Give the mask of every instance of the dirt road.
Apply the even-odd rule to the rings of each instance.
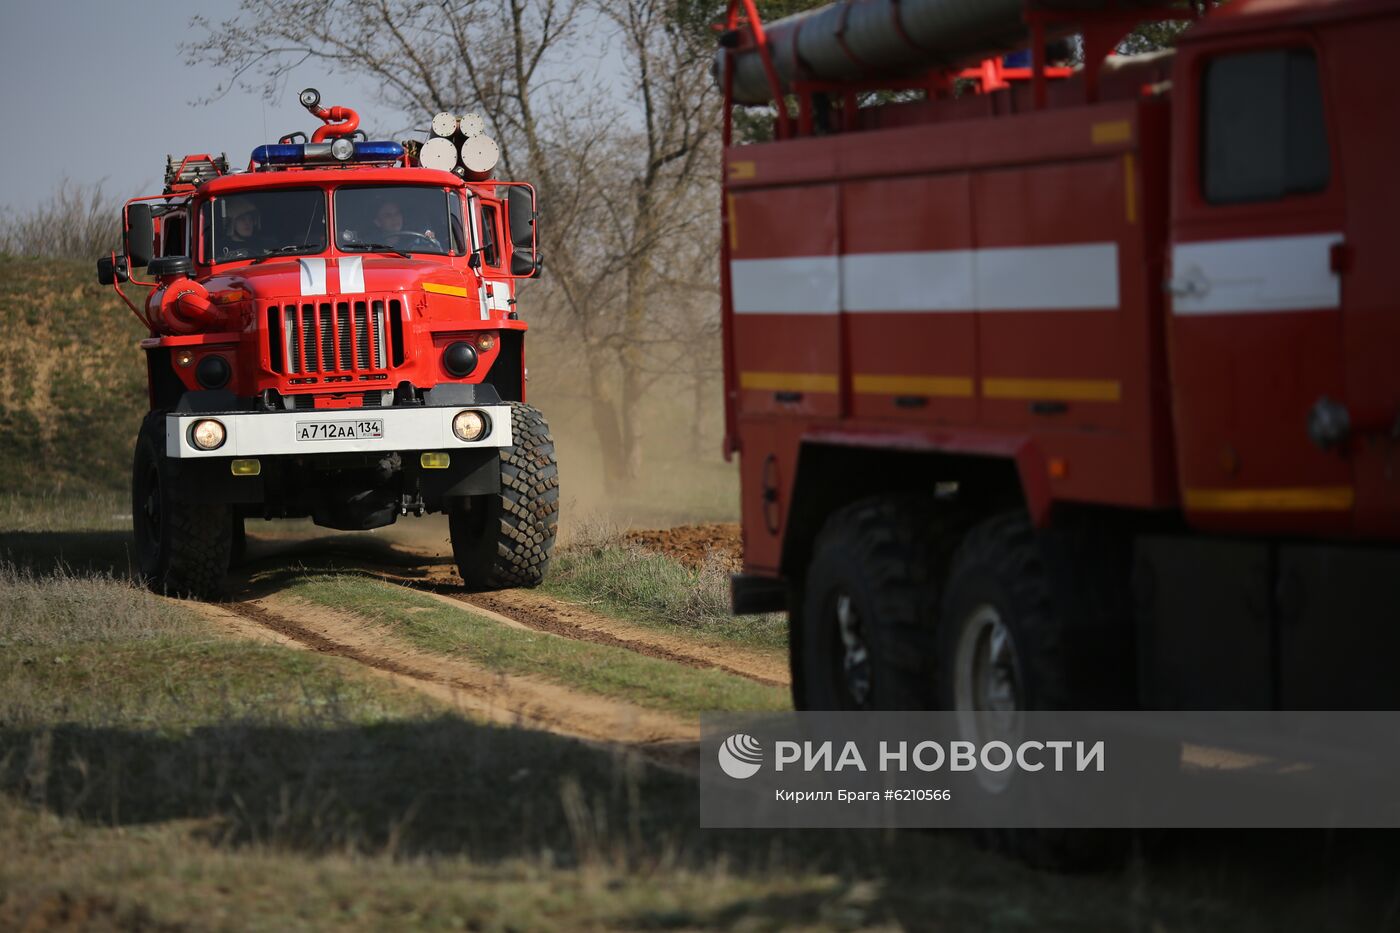
[[[250,537],[249,561],[234,574],[231,601],[223,604],[190,604],[208,619],[248,637],[263,638],[288,646],[340,657],[454,707],[491,721],[537,728],[590,741],[630,747],[658,764],[692,770],[696,761],[698,736],[697,717],[672,714],[534,677],[502,673],[472,658],[425,651],[361,616],[299,599],[282,591],[288,578],[318,572],[364,574],[395,584],[508,627],[621,649],[680,666],[721,671],[777,688],[788,685],[786,666],[771,653],[664,631],[620,620],[536,591],[510,590],[486,594],[467,593],[449,557],[427,547],[365,536],[327,536],[303,540]],[[696,537],[682,534],[671,536],[689,545]]]

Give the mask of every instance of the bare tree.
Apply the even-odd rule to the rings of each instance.
[[[610,486],[636,475],[641,457],[640,401],[661,376],[713,366],[695,344],[712,336],[718,314],[715,289],[718,103],[707,69],[713,43],[684,0],[436,0],[242,0],[236,15],[218,24],[197,16],[191,24],[205,34],[183,47],[188,63],[217,66],[228,74],[215,96],[236,85],[281,94],[293,69],[313,63],[374,80],[383,103],[402,113],[427,115],[479,107],[494,127],[506,176],[532,180],[540,192],[547,252],[546,276],[531,289],[537,317],[582,348],[594,424]],[[619,101],[590,77],[579,56],[584,25],[603,29],[622,59],[630,95]]]
[[[18,212],[8,208],[0,209],[0,253],[16,255],[93,260],[117,246],[120,230],[118,219],[122,199],[107,194],[102,183],[82,184],[63,178],[45,201],[28,211]]]

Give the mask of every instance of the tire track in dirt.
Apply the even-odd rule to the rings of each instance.
[[[493,671],[463,659],[430,654],[399,642],[363,619],[286,596],[268,595],[220,605],[200,605],[204,617],[247,636],[249,625],[272,634],[274,640],[288,646],[342,658],[439,701],[504,725],[532,727],[602,745],[632,749],[656,764],[693,774],[698,766],[698,724],[621,701],[580,692],[545,681]]]
[[[566,638],[620,648],[657,659],[701,669],[715,669],[776,688],[789,688],[790,677],[786,655],[662,632],[594,612],[590,609],[534,591],[516,589],[486,593],[466,592],[449,558],[408,544],[378,540],[353,547],[342,539],[329,538],[273,549],[267,556],[294,557],[330,556],[341,560],[346,571],[359,571],[392,583],[496,615],[499,621]]]
[[[785,660],[740,648],[696,641],[680,636],[669,636],[607,617],[539,593],[517,590],[505,590],[492,593],[463,593],[437,584],[436,591],[470,607],[482,608],[507,616],[536,630],[574,639],[621,648],[651,657],[696,668],[721,670],[771,687],[784,688],[790,686]]]

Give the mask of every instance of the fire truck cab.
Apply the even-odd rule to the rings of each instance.
[[[789,611],[794,698],[800,709],[958,709],[976,733],[982,712],[1024,709],[1386,709],[1400,701],[1394,667],[1400,644],[1400,292],[1395,286],[1400,128],[1381,64],[1400,38],[1400,10],[1381,0],[1233,0],[1191,23],[1172,50],[1135,56],[1111,54],[1139,21],[1192,15],[1166,3],[872,0],[838,3],[764,27],[750,3],[734,4],[715,67],[729,106],[770,107],[772,139],[739,141],[726,123],[723,257],[727,451],[741,456],[744,572],[733,580],[735,611]],[[1053,41],[1077,33],[1082,62],[1056,64]]]
[[[309,517],[318,525],[345,530],[381,528],[408,513],[449,512],[455,558],[466,583],[478,588],[537,584],[546,570],[557,527],[557,467],[546,420],[526,403],[525,330],[516,303],[516,284],[539,273],[533,188],[491,179],[495,150],[478,117],[440,114],[427,146],[364,139],[352,109],[320,107],[319,94],[308,88],[301,102],[325,122],[310,139],[299,132],[254,150],[247,171],[230,171],[226,158],[197,155],[168,163],[164,193],[131,200],[123,211],[124,251],[98,261],[99,280],[115,287],[152,334],[144,341],[151,407],[138,436],[133,469],[133,523],[141,572],[158,592],[218,596],[229,562],[238,558],[247,517]],[[125,282],[149,288],[144,300],[127,298]]]

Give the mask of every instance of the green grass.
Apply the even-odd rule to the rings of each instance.
[[[549,594],[643,626],[707,640],[724,641],[750,647],[786,652],[787,624],[785,615],[775,614],[736,617],[730,614],[729,579],[725,572],[711,568],[694,570],[668,557],[628,545],[613,535],[596,538],[585,536],[557,552],[541,590]]]
[[[495,672],[533,676],[573,688],[623,700],[667,712],[690,714],[714,710],[777,710],[791,707],[785,691],[717,670],[692,668],[634,653],[629,650],[508,627],[463,608],[459,609],[404,589],[355,575],[304,577],[281,591],[338,610],[351,612],[387,628],[420,649],[447,655],[460,655]]]

